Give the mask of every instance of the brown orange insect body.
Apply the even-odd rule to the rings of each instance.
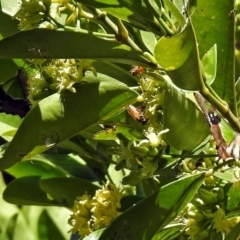
[[[136,76],[145,71],[145,69],[143,67],[139,66],[133,66],[133,67],[130,71],[130,72],[132,76]]]
[[[130,116],[133,116],[131,117],[135,119],[135,120],[143,125],[147,124],[147,123],[149,119],[145,116],[144,115],[142,109],[141,111],[142,107],[141,107],[136,108],[135,106],[131,105],[130,105],[126,108],[128,109],[126,109]]]

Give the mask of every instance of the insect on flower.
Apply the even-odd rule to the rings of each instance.
[[[129,105],[126,109],[130,116],[138,122],[142,124],[143,125],[147,124],[147,123],[149,119],[145,116],[144,115],[143,111],[145,108],[144,106],[138,107],[136,108],[135,106],[131,105]]]
[[[130,71],[130,72],[132,76],[136,76],[145,71],[145,69],[143,67],[139,66],[133,66],[133,67]]]

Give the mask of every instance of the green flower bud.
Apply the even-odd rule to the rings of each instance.
[[[225,194],[223,188],[219,188],[217,192],[217,196],[219,201],[220,201],[224,200],[225,196]]]
[[[201,212],[197,211],[189,211],[188,213],[187,211],[187,216],[190,218],[192,218],[198,222],[202,221],[207,218],[205,218],[205,217]]]
[[[143,133],[141,133],[143,132],[135,129],[130,129],[129,132],[130,134],[139,139],[144,139],[145,137]]]
[[[149,148],[143,147],[131,146],[130,151],[131,149],[132,153],[140,156],[144,156],[143,157],[148,155],[149,150],[147,149]]]
[[[219,201],[218,200],[217,194],[214,193],[202,188],[201,188],[198,190],[199,196],[205,203],[211,204],[215,204]]]
[[[209,234],[210,234],[208,230],[201,230],[203,231],[199,231],[195,237],[195,239],[201,240],[202,239],[209,239]]]
[[[155,147],[149,146],[149,155],[153,157],[157,155],[158,155],[158,149]]]

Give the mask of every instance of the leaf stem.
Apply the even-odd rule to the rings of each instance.
[[[177,30],[173,22],[172,21],[172,20],[166,12],[166,11],[162,6],[161,8],[161,12],[168,22],[170,24],[171,28],[171,30],[175,33],[173,34],[177,33]]]
[[[114,39],[115,37],[115,35],[113,34],[101,33],[97,32],[93,32],[83,29],[73,27],[65,26],[64,25],[64,29],[68,31],[74,32],[78,32],[88,34],[90,34],[94,36],[107,38],[108,39]]]
[[[233,113],[230,109],[227,103],[220,98],[211,87],[206,84],[203,76],[204,76],[201,62],[200,60],[198,48],[196,44],[195,44],[195,48],[198,58],[198,69],[199,69],[198,73],[200,88],[200,92],[203,96],[206,99],[217,109],[224,118],[226,118],[235,131],[240,132],[240,123],[238,119]],[[188,18],[189,23],[196,43],[197,43],[197,39],[194,31],[192,23],[190,18]]]
[[[125,27],[121,20],[120,19],[116,19],[117,24],[118,28],[117,36],[117,40],[119,40],[123,43],[129,46],[135,50],[139,53],[142,54],[143,52],[135,43],[129,36],[128,31]]]

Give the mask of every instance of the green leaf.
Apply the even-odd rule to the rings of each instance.
[[[93,59],[110,61],[115,62],[120,62],[126,64],[130,64],[153,67],[156,66],[149,62],[128,46],[114,42],[105,40],[87,33],[50,30],[46,29],[34,29],[27,31],[23,31],[1,40],[0,43],[0,51],[1,53],[0,58],[4,59],[7,58],[70,58]]]
[[[19,240],[32,239],[36,239],[37,236],[35,234],[32,228],[29,228],[29,224],[28,220],[24,214],[22,213],[24,212],[19,212],[19,214],[17,215],[15,224],[13,232],[13,240]]]
[[[237,222],[239,223],[235,225],[227,235],[225,239],[226,240],[228,240],[239,239],[240,235],[240,222]]]
[[[238,188],[239,187],[234,184],[230,183],[225,185],[225,188],[227,188],[226,197],[227,201],[226,208],[228,211],[233,211],[238,209],[240,204],[240,193],[238,189]]]
[[[121,82],[128,85],[129,86],[136,86],[136,81],[135,77],[130,74],[131,67],[129,65],[123,64],[118,63],[116,64],[112,62],[102,61],[94,61],[92,65],[96,69],[98,73],[101,73],[110,77],[117,79],[121,79]]]
[[[183,27],[186,23],[185,17],[183,15],[177,7],[172,1],[168,0],[164,0],[164,3],[167,5],[168,9],[179,24]]]
[[[212,48],[204,55],[201,61],[202,61],[203,67],[203,71],[206,78],[206,82],[210,85],[214,82],[216,76],[217,70],[217,46],[215,43]]]
[[[59,227],[58,229],[54,222],[48,214],[47,210],[43,211],[40,217],[39,222],[38,229],[38,233],[39,239],[53,240],[56,239],[61,240],[65,240],[64,236],[61,233]]]
[[[2,37],[6,37],[11,35],[17,32],[19,32],[18,25],[19,21],[15,19],[12,19],[12,16],[10,16],[7,14],[1,11],[0,12],[0,22],[4,22],[4,24],[1,24],[0,27],[0,40],[2,34]],[[16,6],[11,6],[11,10],[15,7],[16,9],[17,5],[16,7],[17,4],[14,5]],[[4,1],[6,3],[10,1]],[[2,4],[2,1],[1,2]]]
[[[93,196],[98,188],[97,186],[83,179],[77,178],[73,178],[59,177],[42,179],[38,176],[27,176],[29,177],[24,177],[13,180],[6,188],[3,194],[4,200],[10,203],[21,205],[27,205],[50,206],[57,206],[72,207],[74,202],[78,196],[83,196],[86,192]],[[18,190],[21,189],[21,191]]]
[[[169,129],[169,132],[168,132],[162,136],[168,144],[173,147],[179,150],[192,150],[196,147],[209,135],[210,131],[209,127],[203,115],[197,108],[195,104],[189,99],[184,96],[184,94],[178,91],[172,86],[168,85],[166,88],[164,100],[164,110],[163,119],[164,129]]]
[[[40,176],[30,176],[30,177],[26,177],[20,178],[14,180],[10,183],[9,184],[3,193],[3,199],[8,202],[13,204],[22,205],[30,205],[49,206],[58,206],[62,205],[60,204],[56,201],[51,200],[48,198],[46,193],[42,191],[39,185]]]
[[[12,221],[13,219],[19,212],[20,211],[18,207],[14,205],[8,203],[1,197],[0,199],[0,203],[1,209],[0,216],[1,228],[0,239],[9,239],[9,235],[10,235],[8,231],[10,230],[11,235],[12,233]],[[6,186],[3,179],[2,174],[0,174],[0,193],[2,197],[2,194]]]
[[[22,120],[19,116],[15,115],[14,116],[9,114],[1,113],[0,116],[0,135],[5,139],[8,141],[12,139],[12,137],[4,136],[5,133],[9,131],[16,130],[19,126],[21,124]]]
[[[65,208],[55,207],[45,207],[46,211],[49,217],[53,222],[58,231],[59,231],[64,238],[65,240],[69,240],[71,237],[71,233],[69,233],[69,225],[67,222],[67,220],[72,212]],[[51,240],[55,240],[54,236],[51,236],[54,238]]]
[[[160,232],[155,235],[151,240],[171,240],[178,239],[176,238],[182,234],[182,231],[181,231],[184,227],[184,225],[182,224],[173,224],[169,226],[168,226],[160,231]]]
[[[16,178],[18,178],[28,176],[40,176],[43,178],[58,177],[62,177],[66,176],[66,173],[65,173],[61,170],[57,168],[53,164],[49,162],[45,162],[36,160],[34,160],[35,158],[34,157],[31,161],[27,161],[21,162],[6,170],[6,172],[7,172]]]
[[[192,198],[195,194],[198,189],[201,185],[204,179],[204,174],[202,173],[196,175],[184,178],[178,181],[176,181],[161,188],[156,192],[138,203],[123,213],[113,221],[109,227],[104,231],[99,240],[115,238],[116,239],[127,239],[132,240],[151,239],[156,233],[162,229],[180,213],[186,205]]]
[[[87,236],[82,239],[84,240],[98,240],[101,235],[105,229],[106,228],[102,229],[101,229],[93,232]]]
[[[74,154],[56,154],[52,153],[54,154],[40,154],[35,156],[34,159],[42,161],[46,161],[57,166],[57,170],[60,171],[64,171],[66,175],[67,174],[76,177],[82,178],[89,181],[97,181],[98,179],[96,176],[86,164],[78,155]],[[68,148],[69,145],[65,145],[67,150]],[[60,175],[55,175],[55,177],[58,176],[60,177]],[[87,157],[84,158],[88,159]],[[61,144],[62,143],[58,144],[61,145]],[[15,167],[10,168],[11,169]],[[8,171],[8,170],[9,169],[5,170]]]
[[[234,0],[225,0],[221,1],[221,3],[217,0],[210,1],[206,0],[198,0],[196,9],[192,17],[192,21],[198,44],[200,59],[215,43],[217,46],[217,72],[216,79],[212,86],[219,96],[226,101],[229,105],[231,110],[235,112],[235,108],[234,87],[235,82],[234,75],[234,23],[234,15],[232,12],[234,9]]]
[[[0,170],[3,170],[13,165],[23,159],[27,159],[52,147],[55,147],[57,143],[65,140],[88,128],[101,122],[119,112],[121,109],[135,101],[138,94],[134,91],[130,90],[127,86],[109,77],[108,77],[102,75],[97,77],[92,76],[86,77],[87,83],[83,83],[76,87],[77,92],[73,93],[69,91],[64,91],[60,94],[56,93],[46,98],[42,101],[30,111],[23,121],[13,139],[10,143],[4,155],[0,160]]]
[[[153,53],[155,44],[156,44],[156,40],[157,42],[155,35],[153,33],[145,31],[139,31],[140,35],[140,38],[141,36],[143,42],[147,48],[151,53]]]
[[[42,190],[43,190],[49,194],[52,198],[60,203],[69,207],[72,207],[74,202],[75,201],[77,197],[84,195],[86,193],[93,196],[98,188],[98,187],[90,182],[83,179],[77,178],[50,178],[48,179],[41,179],[39,183]]]
[[[200,81],[201,73],[200,62],[197,49],[197,45],[192,27],[190,20],[189,19],[185,27],[181,33],[173,37],[162,37],[157,43],[154,50],[154,56],[160,66],[164,69],[171,79],[175,85],[182,89],[189,90],[198,90],[200,87]]]
[[[0,84],[1,84],[8,80],[9,80],[15,76],[16,75],[18,66],[17,66],[13,60],[9,59],[0,59],[0,77],[1,75]]]
[[[233,176],[233,172],[230,168],[230,170],[228,170],[224,172],[214,172],[214,176],[220,179],[228,182],[232,182]]]

